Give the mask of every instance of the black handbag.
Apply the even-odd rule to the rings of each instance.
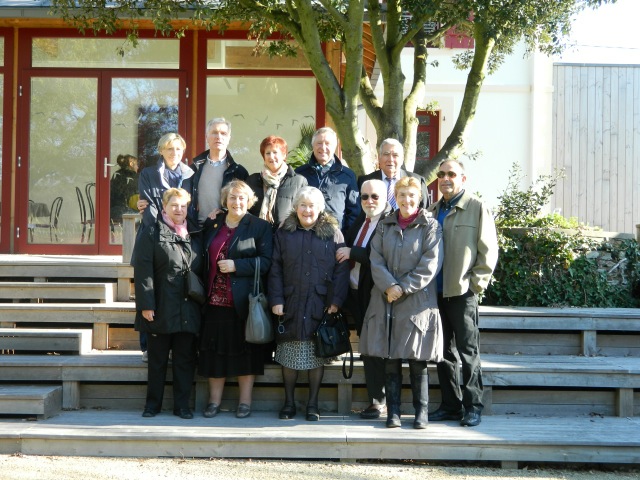
[[[268,311],[268,302],[265,295],[260,288],[260,258],[257,256],[254,277],[253,292],[249,294],[249,310],[245,328],[245,341],[249,343],[258,344],[265,344],[271,342],[274,338],[274,331],[270,313]]]
[[[319,326],[314,333],[314,339],[316,356],[323,358],[330,358],[347,353],[349,353],[350,359],[350,364],[348,373],[346,369],[346,355],[343,359],[343,363],[342,372],[345,379],[351,378],[353,371],[353,353],[350,341],[350,332],[343,315],[339,312],[331,314],[325,311]]]

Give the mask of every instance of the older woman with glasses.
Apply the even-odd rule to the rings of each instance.
[[[378,222],[376,234],[371,241],[370,265],[374,284],[369,305],[365,315],[360,341],[360,352],[365,355],[385,358],[385,388],[387,408],[386,427],[401,427],[400,411],[402,379],[402,359],[408,359],[415,412],[414,428],[421,429],[428,427],[428,382],[427,361],[442,361],[443,349],[443,334],[437,306],[436,274],[441,269],[443,257],[441,229],[437,221],[420,206],[422,199],[420,181],[412,177],[403,177],[395,183],[395,195],[398,205],[398,210]]]

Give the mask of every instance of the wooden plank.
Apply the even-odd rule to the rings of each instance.
[[[594,146],[593,165],[594,177],[593,181],[594,185],[594,206],[593,217],[590,222],[592,225],[601,226],[603,221],[603,210],[602,205],[605,200],[603,193],[602,171],[603,143],[603,111],[602,107],[603,99],[603,68],[598,66],[595,70],[594,97],[593,113],[594,123],[593,130],[591,133],[593,140]]]
[[[633,202],[633,193],[638,187],[638,183],[633,184],[634,165],[634,161],[639,161],[633,157],[634,151],[634,115],[637,116],[637,107],[640,103],[640,97],[634,97],[634,71],[636,68],[627,66],[625,69],[625,91],[626,95],[625,102],[624,135],[623,146],[624,144],[624,158],[620,160],[624,163],[624,189],[625,195],[622,212],[623,214],[623,222],[619,226],[618,231],[634,233],[635,225],[640,216],[634,217]]]
[[[611,128],[612,90],[611,67],[605,66],[603,69],[603,105],[602,103],[603,132],[609,132],[603,136],[602,159],[602,167],[601,171],[602,183],[602,200],[603,204],[602,209],[602,229],[610,230],[611,224],[610,220],[612,213],[610,198],[611,189],[615,187],[615,183],[612,184],[611,160],[612,156],[611,147]]]
[[[36,299],[97,300],[112,303],[114,299],[114,283],[94,283],[62,282],[0,282],[0,299]]]
[[[77,329],[36,329],[14,328],[0,328],[0,349],[7,349],[19,351],[39,351],[48,352],[71,351],[83,354],[91,351],[91,330]]]
[[[629,388],[622,388],[617,390],[617,412],[618,416],[623,417],[629,417],[633,416],[634,412],[634,394],[633,389]]]
[[[39,418],[43,419],[48,418],[56,414],[61,410],[62,402],[62,387],[58,386],[12,385],[0,385],[0,414],[23,415],[35,415]]]
[[[597,335],[596,331],[588,330],[582,332],[582,354],[586,356],[593,356],[597,354],[597,350],[596,343]]]

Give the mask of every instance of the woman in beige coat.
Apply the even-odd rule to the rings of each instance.
[[[442,265],[442,233],[438,222],[419,206],[421,199],[421,187],[419,182],[411,177],[403,177],[394,184],[398,210],[380,221],[377,227],[377,233],[372,239],[370,256],[372,276],[374,283],[360,338],[360,349],[363,354],[385,358],[385,384],[387,407],[387,428],[400,427],[400,401],[402,381],[402,359],[407,359],[409,363],[415,413],[414,428],[421,429],[426,428],[428,411],[428,384],[427,361],[442,361],[443,350],[441,322],[437,307],[436,276]]]

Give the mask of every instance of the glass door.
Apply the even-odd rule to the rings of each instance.
[[[142,78],[129,71],[126,76],[108,72],[92,74],[84,70],[85,76],[31,76],[25,95],[28,99],[28,148],[21,157],[20,166],[23,189],[18,190],[17,199],[24,207],[16,245],[20,252],[31,253],[120,254],[122,241],[122,213],[133,212],[137,190],[137,168],[155,162],[158,157],[155,151],[158,139],[166,132],[184,131],[184,121],[179,121],[179,111],[185,111],[178,93],[187,81],[179,72],[164,73],[164,78]],[[126,163],[132,157],[138,161]]]
[[[166,133],[184,131],[179,124],[179,104],[180,78],[116,78],[111,79],[110,98],[110,128],[109,155],[103,159],[103,177],[109,181],[105,185],[109,192],[104,204],[110,206],[100,213],[108,213],[108,219],[101,220],[109,225],[109,233],[108,244],[113,245],[122,245],[122,214],[127,213],[136,213],[138,174],[141,169],[154,164],[158,161],[157,144],[160,137]]]

